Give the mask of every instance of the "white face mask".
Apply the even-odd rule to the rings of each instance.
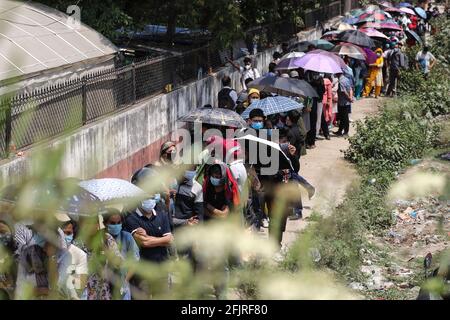
[[[251,66],[252,65],[245,65],[245,69],[248,70],[250,70]]]

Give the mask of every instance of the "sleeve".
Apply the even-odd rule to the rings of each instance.
[[[255,74],[256,78],[260,78],[261,77],[260,73],[256,68],[255,70]]]
[[[87,254],[80,249],[78,255],[79,255],[78,259],[79,258],[78,262],[75,268],[76,275],[77,274],[84,275],[86,274],[87,276],[88,272],[88,267],[87,258]]]
[[[182,226],[187,224],[188,220],[189,219],[181,219],[173,217],[173,225],[177,227]]]
[[[161,233],[164,235],[171,234],[170,222],[169,219],[168,214],[163,214],[163,216],[161,228]]]
[[[132,235],[128,233],[127,235],[128,239],[128,251],[136,261],[139,261],[140,259],[139,247],[138,246]]]
[[[204,216],[204,206],[203,201],[201,202],[195,202],[194,205],[194,211],[201,221],[203,220]]]
[[[130,233],[132,233],[132,231],[140,227],[141,227],[134,217],[132,216],[136,213],[132,213],[125,221],[124,226],[124,230]]]
[[[420,56],[420,52],[419,51],[416,55],[416,59],[415,57],[416,61],[419,61]]]
[[[230,96],[234,102],[235,103],[237,102],[238,96],[236,91],[235,90],[231,90],[230,92]]]
[[[436,60],[435,56],[430,52],[429,51],[430,57],[431,60]]]

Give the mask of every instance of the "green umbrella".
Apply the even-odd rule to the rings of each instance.
[[[362,14],[366,12],[365,10],[361,9],[355,9],[351,11],[350,10],[350,15],[354,17],[358,17]]]

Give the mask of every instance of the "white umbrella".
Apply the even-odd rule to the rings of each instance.
[[[292,58],[299,58],[304,56],[306,54],[303,52],[291,52],[283,56],[280,60],[282,60]]]
[[[113,178],[106,178],[104,179],[97,179],[87,180],[79,182],[79,186],[93,194],[98,197],[101,202],[116,202],[122,200],[143,200],[150,197],[147,193],[138,187],[129,182],[125,180]]]

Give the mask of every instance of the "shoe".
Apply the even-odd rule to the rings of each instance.
[[[339,132],[333,132],[333,134],[339,137],[341,137],[343,134],[342,133],[338,131]]]
[[[324,138],[320,136],[316,136],[316,140],[320,140],[318,141],[324,140]]]
[[[325,139],[327,140],[331,140],[330,136],[326,136]]]
[[[288,217],[288,219],[292,221],[299,220],[303,217],[302,216],[301,214],[294,214]]]
[[[353,119],[349,119],[349,122],[352,123],[355,121]]]

